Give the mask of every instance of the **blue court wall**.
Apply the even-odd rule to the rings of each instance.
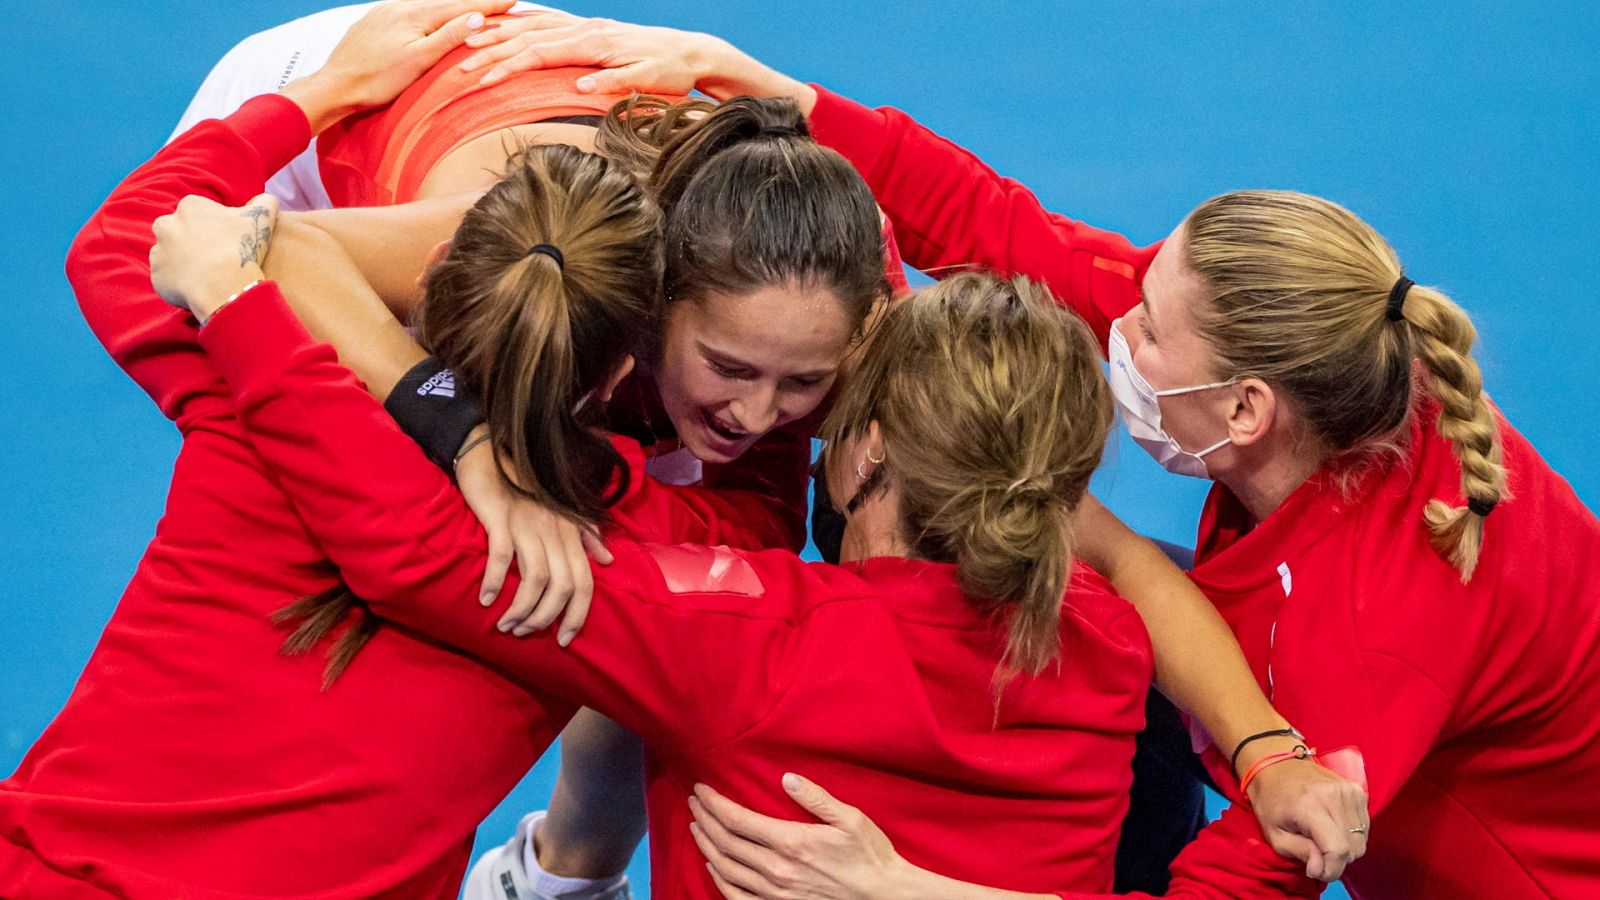
[[[1591,349],[1600,319],[1600,235],[1594,220],[1600,182],[1600,15],[1585,3],[1073,3],[586,3],[574,11],[716,31],[784,70],[871,103],[899,105],[1034,189],[1050,207],[1147,242],[1159,239],[1199,200],[1234,187],[1294,188],[1335,198],[1371,221],[1394,243],[1413,278],[1445,288],[1472,313],[1480,328],[1486,382],[1495,399],[1591,506],[1600,500],[1600,478],[1591,461],[1600,379]],[[0,551],[0,772],[9,772],[62,703],[155,526],[177,442],[173,429],[103,354],[78,316],[60,267],[71,236],[119,178],[155,151],[212,62],[244,34],[319,8],[317,2],[38,3],[9,17],[12,82],[3,98],[5,189],[0,192],[0,270],[12,280],[9,309],[0,324],[0,384],[8,414],[0,435],[0,502],[9,534]],[[1204,485],[1166,475],[1120,437],[1096,486],[1112,507],[1145,533],[1189,543]],[[519,809],[542,801],[552,770],[544,764],[482,832],[489,843],[500,841]]]

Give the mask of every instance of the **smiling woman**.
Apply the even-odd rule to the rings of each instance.
[[[704,432],[678,430],[702,461],[728,462],[745,452],[760,436],[776,426],[797,420],[816,408],[833,384],[840,360],[857,332],[836,298],[827,291],[765,287],[743,295],[719,294],[671,305],[667,314],[660,371],[672,378],[676,391],[662,394],[669,414],[676,423],[691,422],[704,426]]]
[[[841,361],[874,304],[888,293],[879,213],[866,184],[840,155],[813,142],[800,110],[791,101],[739,98],[717,105],[695,99],[652,111],[641,101],[610,113],[596,142],[604,153],[656,160],[649,180],[667,215],[666,314],[660,353],[645,366],[654,374],[665,409],[684,445],[703,462],[728,462],[744,453],[762,434],[810,415],[827,395]]]

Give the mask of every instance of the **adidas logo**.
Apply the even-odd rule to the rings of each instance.
[[[456,391],[454,375],[452,369],[443,369],[432,376],[416,389],[417,396],[432,396],[448,398],[456,397]]]

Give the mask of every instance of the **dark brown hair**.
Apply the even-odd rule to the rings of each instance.
[[[497,463],[513,487],[584,524],[596,523],[623,493],[628,475],[624,461],[602,433],[602,403],[586,400],[657,327],[663,266],[660,209],[627,170],[599,156],[560,144],[529,147],[508,159],[506,175],[466,213],[443,260],[429,270],[416,322],[419,342],[454,371],[459,383],[481,398]],[[284,646],[285,653],[305,652],[333,630],[351,608],[359,608],[362,618],[347,629],[331,652],[324,684],[331,683],[378,628],[376,619],[343,584],[281,610],[273,620],[299,623]],[[540,243],[553,246],[563,259],[529,250]]]
[[[998,684],[1017,671],[1036,673],[1059,655],[1059,613],[1071,567],[1070,520],[1100,460],[1113,416],[1096,341],[1082,320],[1058,306],[1046,288],[1026,280],[965,272],[920,290],[891,307],[874,333],[851,383],[823,426],[829,455],[849,436],[878,421],[884,440],[885,471],[899,489],[901,531],[918,558],[955,563],[966,595],[1007,617],[1009,638]]]
[[[711,293],[741,294],[769,286],[801,286],[829,291],[842,302],[854,328],[860,328],[876,300],[886,295],[881,218],[868,186],[846,159],[812,140],[805,118],[792,100],[737,97],[719,104],[693,98],[673,104],[659,98],[636,97],[615,106],[600,125],[596,149],[645,176],[665,215],[665,301],[702,298]]]

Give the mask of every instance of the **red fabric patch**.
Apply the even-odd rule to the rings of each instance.
[[[703,593],[729,593],[755,597],[764,596],[765,589],[753,567],[741,556],[725,546],[711,547],[688,545],[652,546],[648,551],[657,564],[669,590],[676,594]]]
[[[1135,268],[1127,262],[1096,256],[1092,260],[1092,267],[1118,274],[1131,280],[1137,280]]]

